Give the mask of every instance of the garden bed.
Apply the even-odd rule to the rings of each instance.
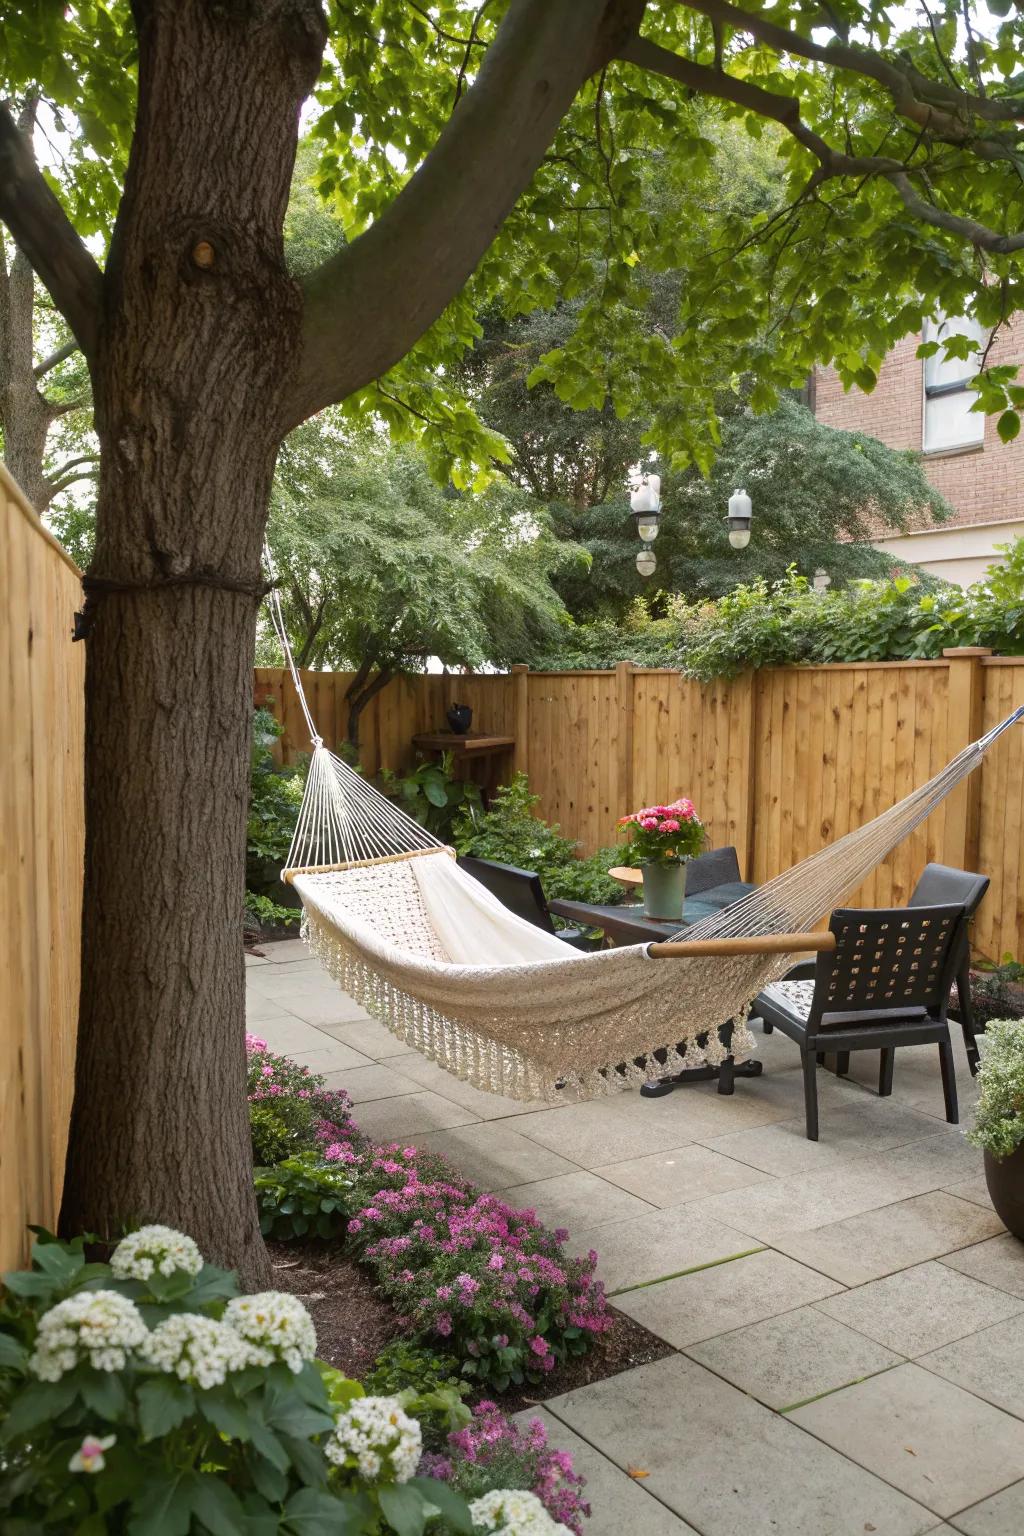
[[[337,1243],[268,1243],[275,1287],[300,1297],[315,1322],[319,1356],[352,1378],[363,1379],[388,1343],[406,1335],[392,1306],[379,1293],[367,1271]],[[662,1358],[673,1352],[670,1346],[630,1318],[610,1307],[614,1326],[596,1338],[590,1352],[565,1361],[541,1381],[502,1393],[481,1390],[476,1396],[496,1398],[507,1413],[514,1413],[550,1398]]]

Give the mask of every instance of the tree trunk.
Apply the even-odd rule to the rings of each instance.
[[[282,418],[281,394],[295,370],[300,314],[297,293],[285,272],[281,235],[302,101],[314,79],[324,39],[322,16],[313,0],[260,0],[220,7],[203,0],[134,0],[140,42],[138,119],[127,183],[107,266],[105,311],[92,373],[102,457],[86,686],[86,863],[79,1045],[61,1228],[114,1238],[129,1224],[152,1219],[187,1229],[208,1258],[238,1268],[249,1286],[266,1282],[269,1270],[256,1219],[245,1089],[242,917],[253,653],[262,539]]]
[[[31,504],[42,514],[52,498],[43,469],[48,431],[55,413],[37,386],[33,370],[34,275],[26,257],[11,246],[9,263],[0,249],[0,426],[3,430],[3,446],[5,463]]]

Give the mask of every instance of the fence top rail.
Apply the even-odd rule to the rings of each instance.
[[[0,489],[12,505],[16,506],[42,540],[50,545],[77,578],[81,579],[82,573],[76,563],[40,518],[25,496],[2,460],[0,460]]]
[[[1024,655],[1019,656],[997,656],[982,658],[980,663],[984,667],[1011,667],[1015,666],[1024,667]]]

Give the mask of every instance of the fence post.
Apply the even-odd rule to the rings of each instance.
[[[634,729],[634,686],[633,681],[634,667],[630,660],[616,663],[616,693],[617,743],[618,757],[617,770],[620,813],[624,815],[633,810],[633,751]]]
[[[522,664],[512,665],[511,672],[513,683],[513,707],[515,746],[513,756],[513,771],[529,774],[529,666]]]
[[[942,657],[948,661],[947,735],[946,755],[949,760],[981,735],[984,677],[980,659],[992,655],[991,649],[979,647],[945,648]],[[948,796],[945,814],[944,861],[952,866],[972,870],[977,866],[980,815],[981,773],[975,772]]]

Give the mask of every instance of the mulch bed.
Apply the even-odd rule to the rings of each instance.
[[[320,1244],[284,1244],[272,1242],[268,1244],[275,1288],[297,1295],[307,1307],[316,1326],[319,1356],[351,1377],[362,1379],[386,1344],[402,1335],[390,1303],[379,1296],[369,1274],[336,1246]],[[498,1399],[509,1414],[673,1353],[670,1346],[627,1316],[611,1308],[615,1326],[598,1338],[590,1351],[551,1372],[542,1382],[509,1391]]]

